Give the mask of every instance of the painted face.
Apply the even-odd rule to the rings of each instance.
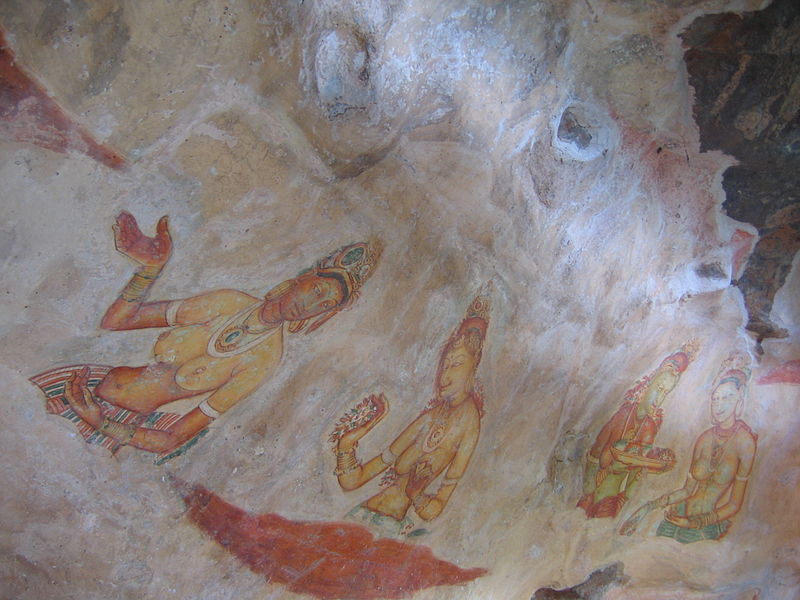
[[[679,377],[672,368],[667,368],[658,372],[649,382],[643,394],[639,403],[638,410],[642,415],[652,408],[660,406],[666,397],[674,388],[677,384]]]
[[[715,388],[711,396],[711,415],[712,421],[716,424],[721,424],[734,419],[738,408],[741,406],[742,399],[742,390],[738,389],[733,382],[725,382]]]
[[[280,314],[287,321],[297,321],[314,317],[334,308],[342,302],[344,295],[341,283],[336,279],[328,277],[322,277],[314,273],[307,273],[296,278],[293,286],[280,300]]]
[[[437,386],[438,393],[441,398],[451,400],[461,400],[472,390],[474,383],[475,361],[473,357],[462,343],[455,343],[442,358]]]

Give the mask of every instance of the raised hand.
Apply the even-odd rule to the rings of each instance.
[[[383,393],[376,395],[371,395],[365,399],[366,402],[360,403],[359,408],[363,404],[365,409],[369,411],[365,419],[357,418],[355,422],[355,426],[343,432],[339,438],[338,443],[338,447],[343,450],[354,447],[358,441],[380,422],[388,413],[389,409],[389,403]]]
[[[172,243],[168,227],[168,221],[167,216],[163,216],[158,222],[156,229],[156,235],[152,237],[145,236],[140,229],[134,217],[126,211],[122,211],[117,217],[116,222],[112,227],[114,235],[116,249],[123,254],[143,266],[162,267],[167,261],[171,253]]]
[[[66,382],[64,394],[67,401],[75,413],[85,421],[97,429],[103,420],[103,415],[101,407],[94,399],[92,392],[88,389],[89,367],[84,367],[83,369],[72,374]]]

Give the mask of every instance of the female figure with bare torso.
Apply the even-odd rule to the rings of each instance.
[[[154,347],[154,362],[145,366],[113,368],[94,366],[60,368],[32,378],[49,396],[48,410],[74,420],[90,443],[102,438],[113,451],[122,444],[161,454],[175,449],[205,429],[217,417],[254,392],[278,365],[282,355],[285,322],[290,332],[301,332],[312,318],[319,317],[306,330],[310,332],[356,300],[379,255],[379,248],[365,243],[352,244],[319,261],[315,267],[275,287],[262,299],[237,290],[218,290],[181,300],[147,302],[148,292],[168,260],[172,246],[166,216],[158,222],[156,237],[143,236],[133,216],[123,211],[114,226],[116,248],[139,265],[132,279],[106,312],[100,325],[105,329],[124,330],[147,328],[169,328],[158,337]],[[152,425],[154,411],[163,405],[186,398],[198,398],[198,405],[183,416],[175,416],[161,427]]]
[[[436,518],[444,509],[468,465],[478,440],[483,409],[483,400],[475,374],[480,361],[489,317],[489,302],[480,295],[472,303],[466,317],[443,349],[438,366],[434,398],[426,409],[402,431],[383,453],[361,465],[356,456],[358,441],[379,423],[388,411],[388,403],[383,395],[372,396],[358,407],[370,411],[365,418],[357,418],[355,424],[343,419],[332,436],[337,458],[336,476],[341,487],[348,491],[356,489],[385,471],[382,490],[355,508],[348,516],[372,525],[388,536],[406,535],[414,525],[406,515],[412,506],[419,517],[426,521]],[[442,475],[441,483],[435,493],[427,493],[428,487]]]
[[[644,517],[655,508],[668,508],[664,519],[658,528],[657,535],[671,537],[682,543],[696,542],[705,539],[719,539],[727,533],[732,519],[741,509],[756,453],[757,437],[741,418],[749,373],[745,367],[727,369],[719,376],[711,396],[710,411],[713,426],[700,434],[695,443],[690,467],[683,487],[663,495],[639,508],[621,527],[620,534],[631,535]]]

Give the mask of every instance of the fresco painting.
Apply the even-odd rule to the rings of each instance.
[[[433,396],[428,405],[380,454],[363,463],[356,457],[358,442],[385,417],[389,409],[389,403],[383,394],[369,396],[341,419],[330,437],[337,462],[335,472],[340,486],[346,491],[355,490],[381,474],[381,491],[348,512],[348,518],[364,523],[386,536],[396,537],[420,535],[425,531],[415,527],[415,522],[408,514],[411,507],[422,522],[437,518],[445,508],[467,468],[478,441],[484,402],[482,387],[476,377],[490,316],[490,302],[487,295],[479,295],[471,303],[462,322],[446,342],[438,361]],[[438,488],[431,489],[438,480]]]
[[[727,534],[734,518],[741,510],[755,459],[758,437],[742,418],[750,373],[744,357],[734,355],[724,363],[714,383],[709,403],[709,410],[713,426],[703,431],[695,441],[690,467],[683,487],[662,495],[639,508],[621,527],[620,534],[631,535],[644,517],[655,509],[666,509],[664,518],[659,525],[656,534],[674,539],[681,543],[691,543],[703,540],[719,540]]]
[[[797,194],[799,69],[800,9],[791,0],[651,3],[647,10],[628,2],[329,2],[255,3],[10,0],[0,6],[0,169],[9,190],[0,206],[0,266],[8,308],[0,317],[0,376],[3,382],[5,480],[0,481],[0,587],[9,597],[313,599],[524,600],[568,596],[602,599],[793,600],[800,589],[797,510],[800,350],[797,306],[800,205]],[[93,300],[116,282],[110,238],[134,273],[98,321]],[[256,294],[249,276],[288,258],[308,268]]]
[[[369,396],[339,420],[331,436],[337,461],[334,472],[343,490],[355,490],[382,473],[381,491],[346,514],[349,522],[301,522],[289,520],[273,513],[251,516],[201,486],[175,482],[189,510],[188,516],[196,525],[255,571],[292,589],[322,598],[400,598],[425,587],[462,584],[486,574],[486,568],[462,569],[438,558],[425,546],[393,539],[423,535],[425,530],[416,528],[408,513],[412,508],[421,521],[431,521],[442,513],[468,466],[478,441],[483,405],[483,393],[476,375],[490,318],[490,299],[483,293],[472,301],[463,320],[446,342],[438,360],[433,398],[424,411],[379,455],[362,464],[356,456],[357,443],[385,417],[390,407],[383,394]]]
[[[99,143],[84,127],[75,123],[55,101],[49,96],[44,88],[18,65],[13,51],[7,42],[5,33],[0,27],[0,134],[20,142],[29,142],[51,150],[63,153],[72,150],[84,153],[94,159],[112,169],[123,169],[126,165],[125,157],[106,145]]]
[[[180,454],[204,435],[209,425],[234,405],[251,395],[278,368],[283,354],[284,326],[290,333],[313,332],[335,314],[354,305],[380,257],[380,244],[362,242],[343,246],[298,275],[275,286],[263,299],[232,289],[216,290],[181,300],[147,301],[150,290],[169,260],[172,249],[167,217],[160,218],[154,238],[143,235],[133,215],[122,211],[113,227],[116,249],[137,264],[135,274],[103,316],[101,326],[110,330],[164,328],[153,347],[153,363],[137,367],[109,367],[98,365],[81,365],[56,368],[30,378],[45,393],[47,411],[74,421],[87,442],[105,447],[113,452],[126,445],[157,454],[159,463]],[[183,415],[157,412],[158,407],[186,398],[198,398],[198,406]]]
[[[420,589],[436,586],[453,586],[467,583],[485,574],[487,570],[480,568],[464,569],[438,558],[426,546],[385,538],[375,538],[364,526],[346,522],[324,522],[292,521],[273,513],[252,515],[228,503],[202,486],[178,482],[177,486],[188,509],[187,517],[201,529],[255,572],[264,575],[268,581],[282,584],[292,591],[323,599],[348,598],[367,600],[382,598],[407,598]]]
[[[672,469],[675,463],[675,454],[673,449],[654,447],[655,439],[664,419],[662,405],[677,384],[698,350],[698,344],[692,341],[685,344],[681,349],[665,358],[654,372],[638,380],[633,387],[626,391],[623,404],[599,432],[587,455],[584,473],[584,494],[578,503],[589,518],[615,517],[638,487],[646,473],[658,474]]]

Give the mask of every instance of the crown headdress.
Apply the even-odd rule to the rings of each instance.
[[[456,340],[469,335],[469,344],[472,352],[476,359],[476,366],[480,359],[489,321],[491,309],[491,305],[489,297],[492,287],[491,281],[486,288],[486,290],[482,290],[472,301],[467,310],[464,318],[459,326],[450,337],[446,346],[447,348]]]
[[[674,368],[677,373],[683,373],[688,367],[690,363],[698,353],[700,345],[696,339],[692,339],[683,344],[680,349],[667,357],[660,364],[659,369],[669,365]]]
[[[322,315],[307,328],[306,333],[310,333],[318,328],[338,312],[350,308],[360,296],[361,289],[374,270],[382,252],[382,244],[377,240],[371,240],[367,242],[356,242],[341,247],[318,261],[314,267],[301,272],[301,274],[311,271],[315,271],[320,274],[328,273],[337,277],[345,286],[345,297],[339,305]],[[296,332],[303,328],[305,321],[289,328]]]
[[[731,382],[739,389],[745,387],[749,380],[751,373],[749,366],[749,359],[744,355],[737,352],[732,352],[721,365],[718,373],[714,380],[713,387],[716,387],[724,383]]]
[[[683,344],[680,349],[664,358],[655,371],[638,379],[633,386],[625,392],[624,399],[628,401],[638,401],[644,391],[651,380],[658,372],[666,367],[670,367],[679,375],[683,373],[688,367],[691,362],[696,356],[700,347],[699,341],[695,339],[691,339]]]

